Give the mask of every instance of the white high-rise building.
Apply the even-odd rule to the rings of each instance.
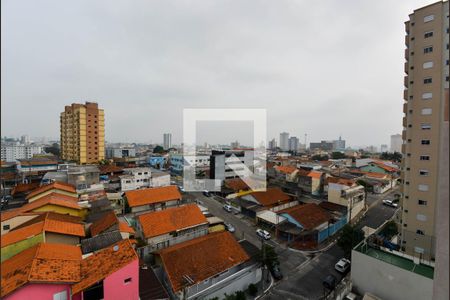
[[[270,141],[269,142],[268,149],[273,150],[275,150],[277,148],[277,144],[275,138]]]
[[[383,143],[380,147],[380,151],[381,153],[386,152],[388,152],[389,148],[388,150],[388,145],[384,144]]]
[[[294,152],[298,151],[299,147],[299,139],[297,137],[293,136],[294,137],[290,137],[289,140],[288,145],[289,151],[294,151]]]
[[[29,159],[33,157],[33,155],[42,153],[42,147],[34,145],[2,145],[1,148],[1,160],[3,160],[7,162],[13,162],[20,159]]]
[[[401,152],[402,140],[402,135],[400,134],[393,134],[395,135],[391,135],[391,141],[390,148],[390,152]]]
[[[280,133],[280,141],[279,145],[281,149],[281,150],[288,151],[289,149],[289,133],[285,132],[281,132],[283,133]]]
[[[172,147],[172,143],[171,140],[172,136],[171,133],[164,133],[163,138],[163,148],[166,150]]]

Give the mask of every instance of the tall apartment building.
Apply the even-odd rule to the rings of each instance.
[[[440,1],[416,10],[409,17],[409,21],[405,22],[406,34],[404,93],[403,143],[402,148],[403,157],[402,168],[402,215],[401,219],[402,235],[402,250],[416,259],[432,261],[436,260],[435,280],[435,299],[448,299],[448,246],[448,206],[449,196],[448,183],[449,173],[448,169],[449,91],[449,3]],[[441,282],[445,290],[442,297],[442,290],[436,292],[437,282]]]
[[[299,147],[299,139],[297,137],[293,136],[294,137],[290,137],[288,141],[288,145],[289,151],[294,151],[294,152],[298,151]]]
[[[281,132],[280,135],[279,146],[281,150],[288,151],[289,149],[289,133],[285,132]]]
[[[42,147],[40,146],[35,145],[13,144],[6,144],[2,143],[1,148],[1,160],[3,160],[7,162],[13,162],[20,159],[28,159],[32,158],[35,154],[39,154],[42,153]]]
[[[65,106],[65,110],[60,115],[61,154],[62,159],[69,161],[74,161],[80,164],[95,163],[105,158],[105,143],[104,120],[104,113],[103,109],[99,109],[97,103],[87,102],[83,104],[74,103],[70,106]]]
[[[269,140],[268,149],[272,150],[276,150],[277,146],[277,144],[275,138],[273,138],[270,142]]]
[[[166,150],[172,147],[172,140],[171,142],[172,137],[171,133],[164,133],[163,138],[163,148]]]

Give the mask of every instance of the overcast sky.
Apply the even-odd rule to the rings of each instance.
[[[286,131],[302,140],[307,133],[309,142],[324,139],[337,139],[340,133],[349,145],[372,145],[389,144],[390,134],[401,133],[404,50],[404,24],[412,10],[434,2],[424,0],[382,1],[220,1],[216,0],[194,1],[117,1],[1,0],[2,37],[1,70],[1,135],[16,136],[24,134],[59,138],[59,114],[67,104],[74,102],[95,101],[105,110],[106,140],[112,142],[161,142],[163,132],[172,132],[174,144],[182,141],[182,108],[266,108],[268,120],[268,139],[279,138],[279,132]],[[250,130],[239,130],[239,126],[215,126],[213,130],[204,130],[203,139],[215,143],[228,143],[237,139],[245,144]]]

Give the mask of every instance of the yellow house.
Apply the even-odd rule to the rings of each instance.
[[[72,185],[60,182],[53,182],[53,183],[46,185],[40,187],[32,191],[26,198],[29,201],[27,202],[31,202],[35,201],[52,193],[56,193],[65,196],[73,197],[78,198],[78,195],[74,186]]]

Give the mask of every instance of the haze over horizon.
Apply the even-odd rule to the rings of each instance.
[[[54,1],[2,0],[2,108],[2,136],[42,136],[59,138],[59,114],[73,102],[94,101],[105,110],[106,140],[110,142],[127,142],[160,143],[164,132],[172,132],[174,145],[181,142],[183,108],[266,108],[268,121],[267,140],[279,139],[279,133],[285,131],[303,141],[306,132],[308,142],[338,139],[340,134],[349,146],[389,144],[389,136],[402,131],[404,23],[414,9],[434,2],[421,0],[409,1],[348,2],[242,1],[135,1],[131,2],[109,1]],[[229,143],[235,140],[247,145],[248,131],[223,127],[203,133],[203,139],[212,143]]]

